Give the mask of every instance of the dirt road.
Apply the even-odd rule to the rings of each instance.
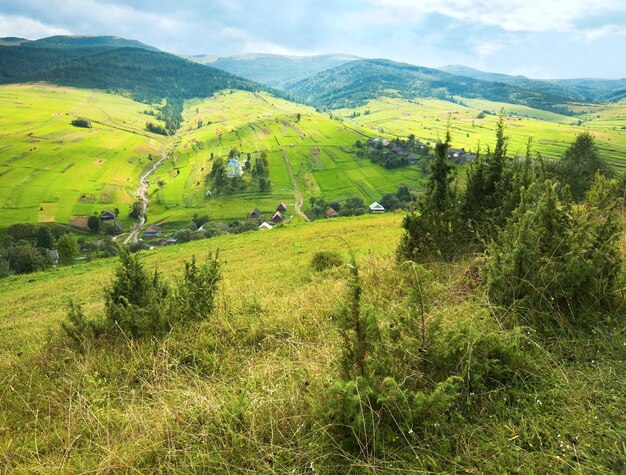
[[[295,212],[306,221],[311,221],[301,210],[303,203],[303,197],[301,193],[298,188],[296,178],[292,166],[285,150],[283,150],[283,156],[289,172],[290,178],[294,192],[295,198]]]

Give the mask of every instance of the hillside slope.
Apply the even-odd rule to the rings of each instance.
[[[135,45],[132,41],[105,37],[76,39],[61,37],[45,41],[41,40],[40,47],[30,46],[33,42],[15,46],[0,46],[0,84],[44,81],[59,85],[101,89],[129,94],[141,100],[157,101],[165,97],[175,98],[207,97],[219,90],[228,89],[257,90],[264,87],[221,70],[198,64],[170,54],[135,46],[118,46],[130,44]]]
[[[223,275],[215,310],[203,321],[190,321],[157,338],[89,340],[81,347],[59,337],[69,298],[80,304],[87,318],[98,320],[104,314],[103,288],[110,283],[119,261],[110,259],[0,280],[0,380],[11,382],[0,387],[0,468],[11,473],[53,472],[250,473],[364,473],[619,473],[624,468],[623,442],[624,372],[623,327],[608,331],[598,322],[593,331],[579,336],[568,333],[555,341],[525,329],[511,328],[511,315],[489,305],[480,289],[471,285],[475,262],[408,268],[397,267],[395,257],[402,215],[367,216],[329,220],[264,232],[215,238],[142,254],[140,259],[151,274],[157,267],[169,284],[182,281],[183,262],[219,249]],[[391,347],[390,361],[459,361],[461,396],[455,401],[444,393],[415,420],[396,419],[406,404],[420,404],[390,396],[371,406],[355,395],[343,410],[364,414],[365,422],[379,421],[387,407],[395,419],[394,438],[374,440],[367,451],[344,445],[355,433],[327,423],[342,375],[342,339],[340,319],[347,301],[350,271],[345,262],[351,248],[361,271],[361,313],[375,316],[380,334],[394,335],[394,325],[408,325],[420,314],[413,299],[412,275],[420,276],[427,335],[444,339],[429,341],[427,353],[420,350],[417,324],[412,332],[396,333],[396,341],[412,338],[415,345]],[[344,264],[321,272],[312,271],[310,261],[318,250],[337,250]],[[427,377],[413,367],[407,379],[427,386]],[[518,371],[505,385],[498,382],[510,367]],[[487,368],[493,368],[480,385],[472,382]],[[359,434],[378,434],[376,426],[365,426]]]

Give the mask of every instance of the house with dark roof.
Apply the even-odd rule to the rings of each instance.
[[[270,221],[271,222],[275,224],[280,223],[284,221],[284,216],[280,211],[276,211]]]
[[[341,216],[339,214],[334,208],[330,207],[325,211],[326,218],[333,218]]]
[[[161,228],[157,225],[151,225],[144,233],[144,237],[149,238],[154,238],[159,236]]]
[[[258,219],[260,218],[262,214],[260,210],[257,209],[259,208],[255,208],[248,214],[247,219]]]
[[[281,201],[278,205],[276,209],[276,211],[279,211],[283,213],[287,210],[286,204],[285,203]]]
[[[104,210],[100,215],[100,220],[103,221],[110,221],[115,220],[117,216],[116,215],[113,211],[109,210]]]

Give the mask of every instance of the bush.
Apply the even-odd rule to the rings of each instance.
[[[184,271],[183,278],[178,289],[177,302],[176,308],[178,312],[178,321],[190,320],[199,320],[205,318],[212,313],[215,303],[215,298],[217,294],[218,284],[221,279],[220,270],[220,265],[218,259],[218,252],[215,256],[209,255],[206,261],[202,266],[197,266],[195,256],[192,256],[192,261],[184,263]]]
[[[495,303],[537,316],[541,314],[555,318],[568,315],[570,319],[577,319],[584,309],[604,309],[614,303],[621,266],[621,256],[619,250],[619,224],[616,209],[615,191],[604,177],[598,176],[583,205],[572,205],[559,199],[555,184],[549,180],[532,186],[520,205],[515,211],[509,226],[501,232],[499,239],[490,246],[487,272],[489,297]]]
[[[92,124],[90,120],[85,118],[80,117],[75,119],[71,121],[71,125],[76,126],[74,127],[88,128],[92,128]]]
[[[115,278],[110,287],[105,290],[105,307],[108,324],[111,329],[121,331],[128,337],[134,337],[157,334],[161,333],[169,328],[166,316],[167,297],[169,293],[169,289],[161,280],[160,276],[156,271],[151,277],[141,263],[138,256],[123,252],[121,266],[117,269]]]
[[[344,261],[340,253],[333,251],[317,251],[313,256],[311,262],[311,266],[314,270],[318,272],[335,267],[339,267],[343,265]]]

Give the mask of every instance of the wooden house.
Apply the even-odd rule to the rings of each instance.
[[[371,213],[380,214],[385,212],[385,211],[384,207],[377,202],[374,202],[369,206],[370,210]]]
[[[330,207],[325,211],[326,218],[333,218],[341,216],[339,214],[334,208]]]
[[[143,236],[147,238],[154,238],[159,236],[161,228],[156,225],[152,225],[145,231]]]

